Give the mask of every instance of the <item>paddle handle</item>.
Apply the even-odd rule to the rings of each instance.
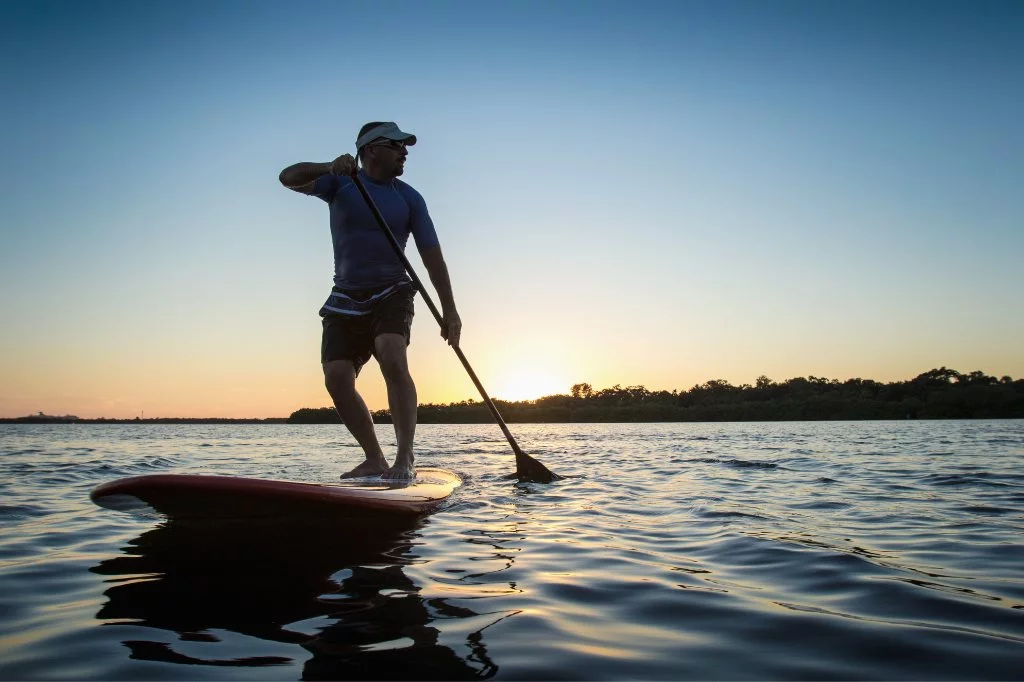
[[[411,263],[406,256],[402,246],[393,234],[372,198],[367,191],[360,178],[356,174],[353,178],[355,184],[374,216],[381,230],[383,231],[439,326],[444,330],[444,321],[443,317],[430,297],[422,281],[415,272]],[[457,346],[451,347],[461,362],[489,410],[511,446],[517,458],[517,462],[526,457],[518,445],[513,436],[461,349]]]

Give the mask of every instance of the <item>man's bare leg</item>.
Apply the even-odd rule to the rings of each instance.
[[[387,388],[389,405],[396,434],[398,450],[394,466],[384,474],[382,478],[397,479],[407,479],[415,477],[413,445],[417,419],[417,395],[415,385],[408,368],[407,355],[407,339],[401,334],[386,333],[378,335],[375,339],[375,350]]]
[[[353,363],[347,360],[335,360],[324,364],[325,383],[341,419],[364,451],[365,460],[353,469],[343,474],[340,478],[346,478],[381,475],[389,468],[376,436],[371,415],[365,403],[355,388],[356,373]]]

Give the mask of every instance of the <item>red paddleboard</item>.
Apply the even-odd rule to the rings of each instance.
[[[123,478],[100,485],[92,491],[90,497],[97,505],[121,511],[154,510],[171,518],[272,518],[315,515],[326,518],[400,516],[411,516],[425,513],[439,506],[463,482],[458,475],[448,470],[433,468],[419,468],[414,480],[384,480],[378,477],[341,480],[337,483],[311,483],[213,475],[161,474]]]

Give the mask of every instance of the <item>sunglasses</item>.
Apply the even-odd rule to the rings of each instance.
[[[372,142],[367,146],[382,147],[387,147],[396,150],[403,150],[407,148],[406,142],[387,139],[382,139],[379,141]]]

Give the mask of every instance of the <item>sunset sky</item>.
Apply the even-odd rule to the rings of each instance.
[[[403,178],[423,193],[438,230],[463,322],[463,349],[492,396],[513,400],[566,391],[576,382],[681,390],[713,378],[752,384],[759,375],[903,380],[937,366],[1024,377],[1024,2],[388,2],[30,2],[0,3],[3,178],[0,228],[0,417],[38,412],[95,417],[274,417],[329,404],[319,365],[320,307],[330,290],[333,266],[326,204],[281,188],[277,173],[296,161],[325,161],[354,150],[356,131],[368,120],[392,120],[418,136]],[[478,396],[420,302],[409,355],[421,402],[450,402]],[[382,381],[372,362],[358,384],[372,409],[387,407]]]

